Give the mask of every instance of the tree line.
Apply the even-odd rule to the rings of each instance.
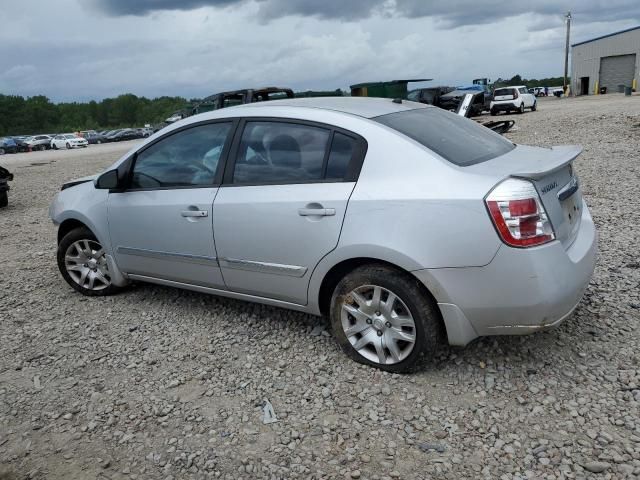
[[[494,87],[525,85],[530,88],[539,87],[555,87],[563,85],[563,77],[553,77],[538,79],[529,79],[523,78],[519,75],[514,75],[511,79],[506,79],[498,78],[494,83]],[[571,81],[568,77],[568,83]]]
[[[0,94],[0,135],[24,135],[42,133],[57,133],[91,129],[102,129],[141,126],[148,123],[153,124],[164,121],[171,113],[184,107],[189,102],[181,97],[162,97],[151,99],[130,94],[124,94],[114,98],[107,98],[100,101],[55,103],[45,96],[39,95],[26,98],[20,96]]]

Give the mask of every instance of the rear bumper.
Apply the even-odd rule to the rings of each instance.
[[[589,283],[595,267],[597,248],[597,234],[587,206],[583,203],[583,213],[580,229],[574,243],[567,249],[557,241],[538,247],[523,250],[502,245],[493,260],[483,267],[430,269],[413,272],[435,295],[444,319],[450,345],[465,345],[478,336],[493,335],[526,334],[553,327],[569,317],[580,301]]]
[[[510,102],[498,103],[492,103],[490,107],[491,110],[498,111],[502,111],[515,110],[519,109],[519,103],[517,104],[514,102],[508,101]]]

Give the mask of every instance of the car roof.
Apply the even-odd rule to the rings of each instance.
[[[383,115],[420,108],[434,108],[428,105],[404,100],[399,101],[388,98],[352,97],[345,96],[343,97],[316,97],[273,100],[269,101],[252,103],[230,107],[224,110],[235,109],[262,109],[270,107],[293,107],[310,108],[340,112],[367,118],[371,118]]]

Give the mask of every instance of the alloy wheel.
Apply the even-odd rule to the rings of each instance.
[[[374,285],[364,285],[353,290],[347,295],[341,309],[341,322],[343,330],[349,342],[358,353],[371,362],[388,365],[399,363],[409,356],[415,345],[417,332],[414,318],[405,303],[392,291],[383,287]]]
[[[86,289],[96,291],[103,290],[111,285],[111,281],[104,250],[97,241],[88,239],[76,241],[70,245],[65,253],[65,269],[74,282]]]

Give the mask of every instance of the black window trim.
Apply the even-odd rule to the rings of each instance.
[[[221,186],[222,178],[228,155],[237,131],[239,120],[233,117],[200,121],[185,125],[163,135],[144,145],[141,149],[136,151],[120,165],[124,167],[125,171],[123,172],[126,177],[126,187],[113,193],[164,190],[192,189],[207,188],[216,188]],[[231,128],[223,147],[218,164],[213,183],[202,185],[173,186],[161,187],[130,188],[134,168],[138,155],[154,145],[178,133],[194,128],[206,125],[218,124],[223,123],[231,124]]]
[[[348,183],[357,182],[368,148],[368,143],[361,135],[337,126],[320,122],[288,117],[259,117],[241,117],[236,129],[231,148],[225,160],[225,167],[220,188],[258,186],[270,186],[304,184],[333,183]],[[327,146],[323,160],[322,178],[305,180],[249,182],[233,182],[233,176],[243,134],[248,122],[264,122],[283,123],[321,128],[329,132]],[[345,177],[341,179],[325,179],[326,171],[335,132],[338,132],[356,141],[356,148],[349,163]]]

